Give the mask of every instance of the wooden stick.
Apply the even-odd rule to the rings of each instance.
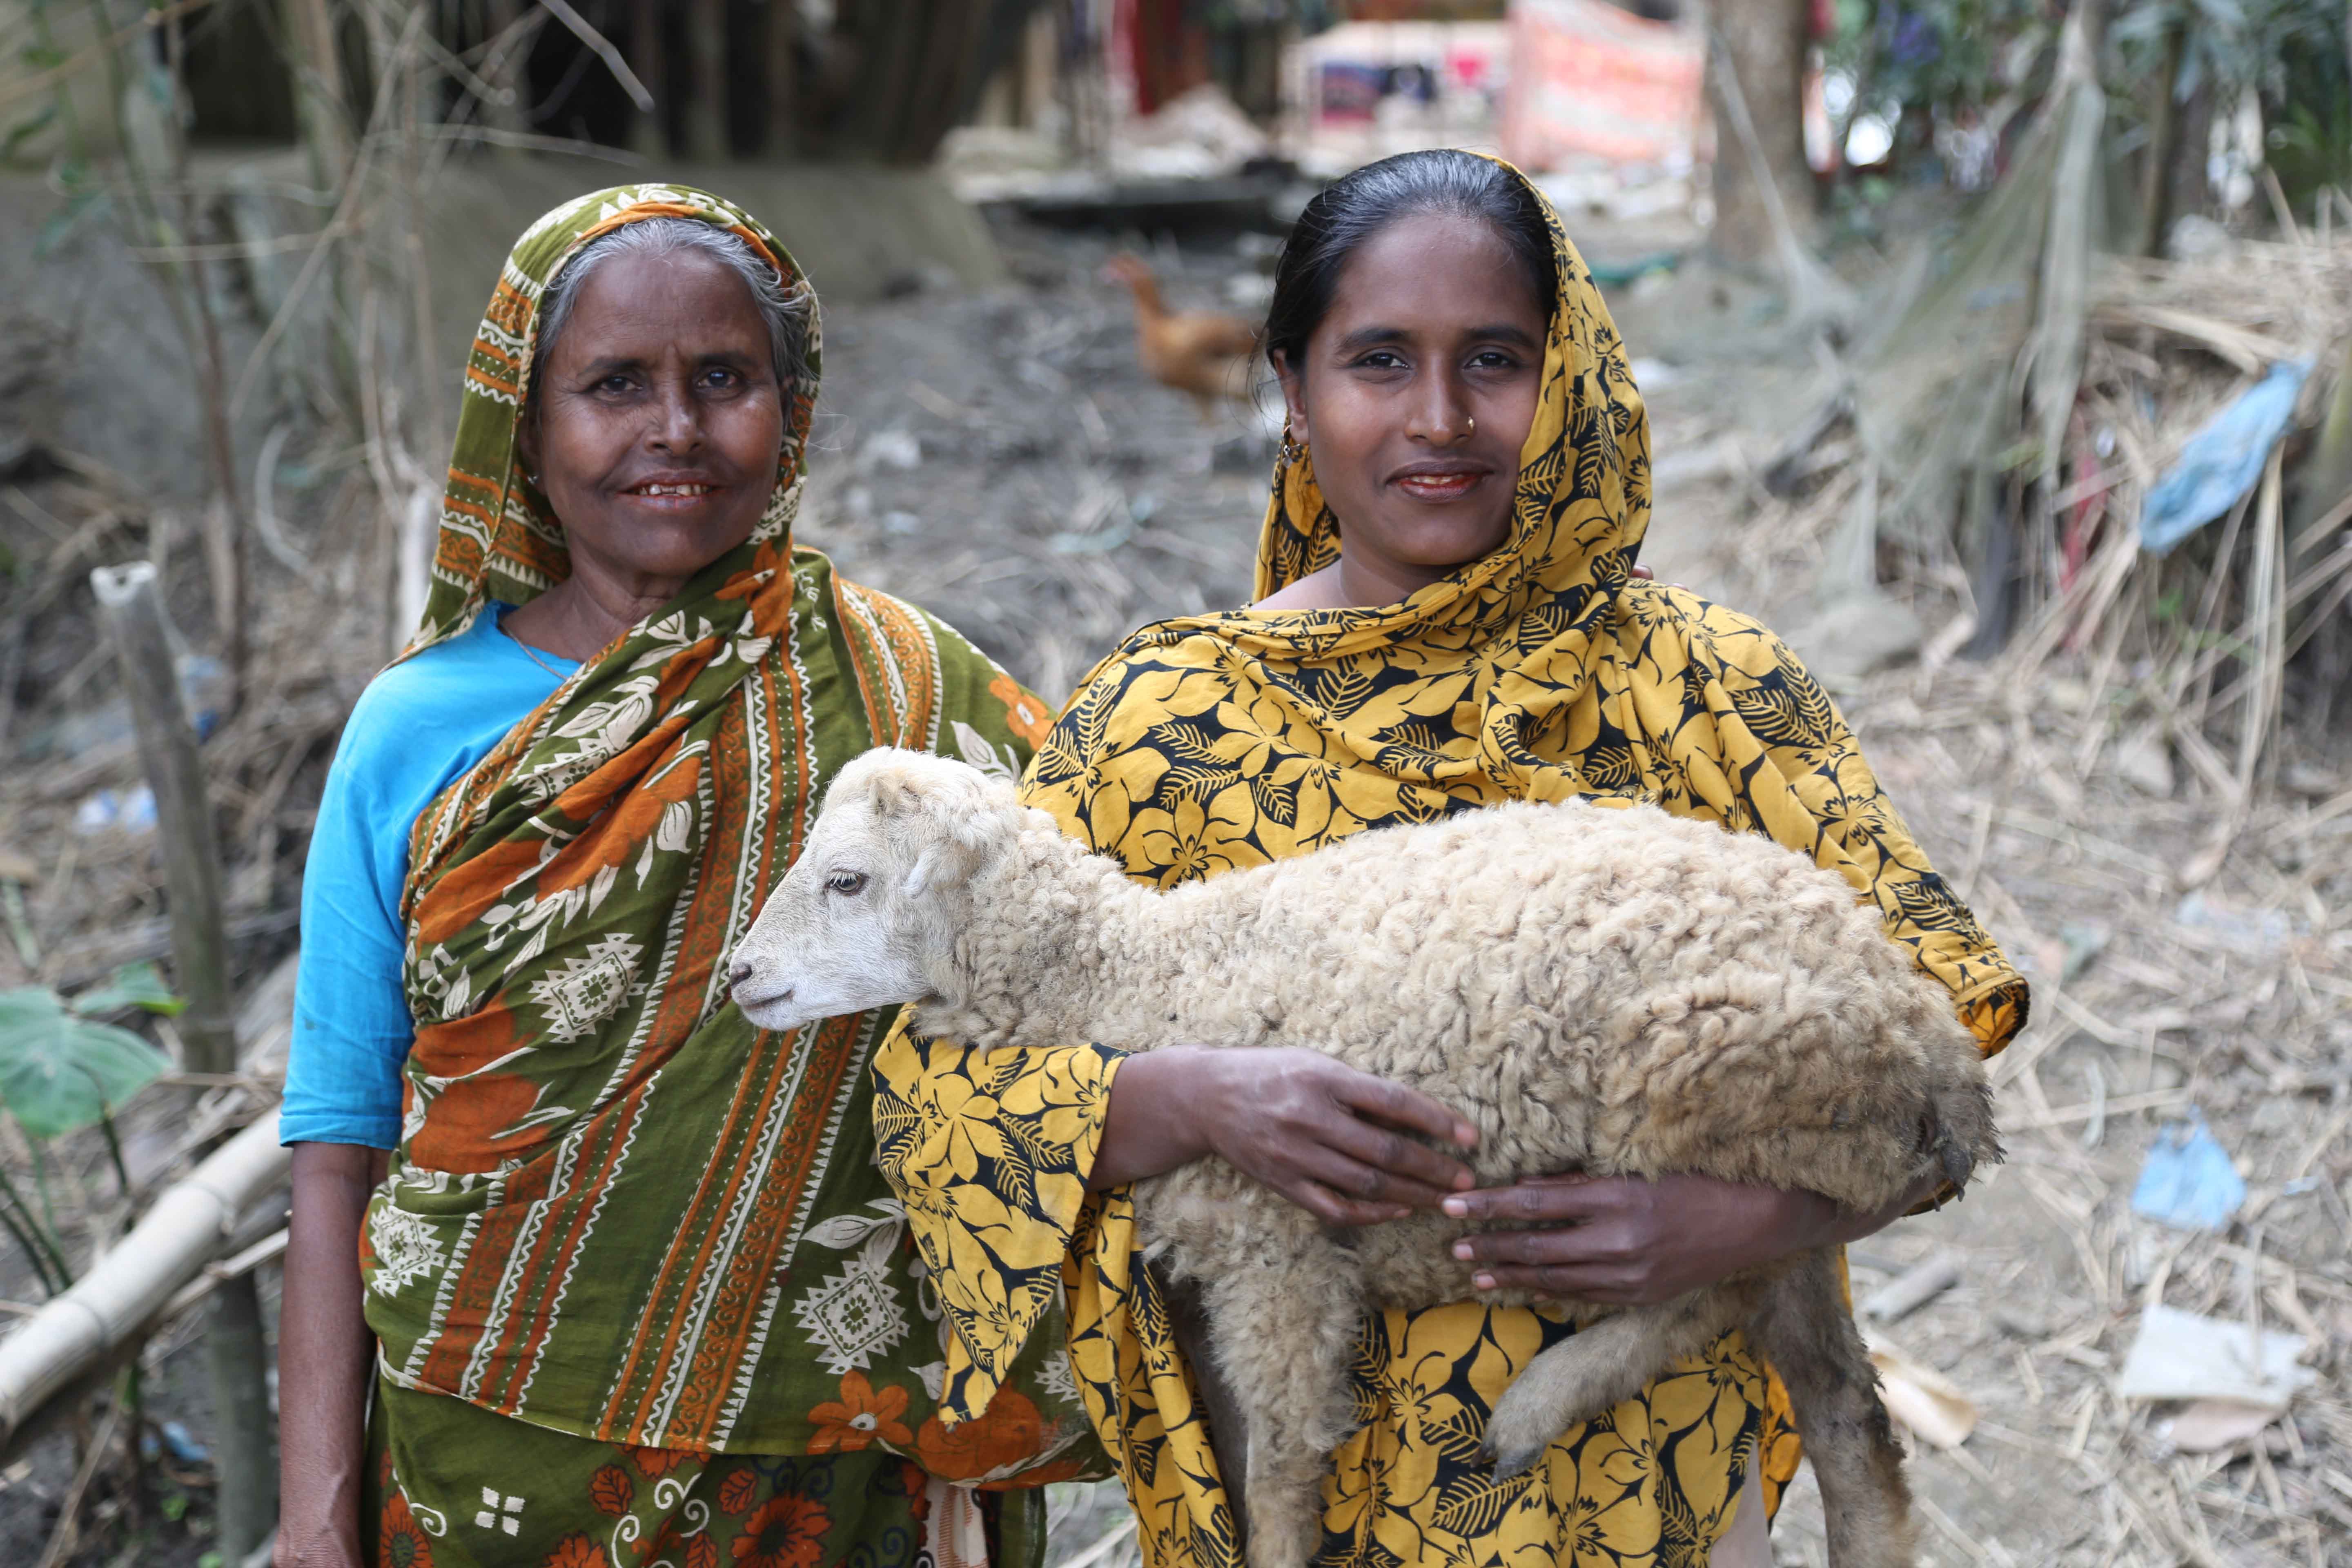
[[[237,1070],[220,865],[196,739],[185,715],[154,568],[145,561],[92,572],[91,582],[130,700],[142,768],[155,797],[172,931],[175,988],[188,1004],[177,1021],[188,1071],[228,1075]]]
[[[2115,1115],[2130,1111],[2169,1109],[2189,1102],[2192,1096],[2183,1088],[2128,1095],[2105,1097],[2102,1101],[2079,1104],[2006,1121],[2003,1131],[2018,1131],[2055,1126],[2089,1120],[2093,1115]]]
[[[94,571],[91,579],[108,637],[121,665],[144,770],[155,797],[172,924],[175,984],[189,1005],[176,1022],[185,1069],[206,1074],[236,1073],[237,1054],[218,849],[196,740],[184,711],[154,568],[149,562]],[[257,1291],[247,1276],[224,1284],[215,1296],[207,1353],[216,1423],[218,1541],[226,1556],[241,1560],[273,1526],[278,1504],[275,1446],[266,1392],[268,1355]]]
[[[119,1400],[109,1411],[71,1481],[54,1530],[40,1558],[39,1568],[58,1568],[71,1552],[79,1534],[79,1517],[82,1500],[110,1450],[124,1408]]]

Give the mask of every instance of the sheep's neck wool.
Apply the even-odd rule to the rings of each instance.
[[[1056,1477],[1095,1464],[1092,1432],[1049,1374],[1016,1378],[996,1423],[951,1434],[931,1416],[940,1347],[898,1204],[875,1168],[868,1058],[893,1013],[856,1015],[782,1035],[755,1030],[727,997],[721,961],[799,848],[830,776],[877,743],[944,749],[1006,774],[1020,768],[1044,725],[1043,707],[943,623],[835,576],[823,555],[792,549],[790,533],[814,374],[793,395],[774,500],[750,541],[704,571],[667,606],[583,666],[424,813],[413,838],[405,980],[418,1034],[406,1068],[407,1122],[392,1177],[373,1199],[362,1240],[367,1309],[386,1378],[554,1430],[657,1449],[798,1456],[881,1447],[960,1483],[1055,1462]],[[754,219],[712,196],[664,185],[603,192],[557,209],[528,232],[509,261],[472,353],[422,647],[464,628],[490,596],[522,603],[566,574],[559,527],[514,462],[514,428],[541,289],[566,256],[617,223],[688,215],[741,234],[795,281],[791,258]]]
[[[1200,616],[1143,627],[1097,668],[1039,750],[1024,796],[1139,880],[1161,888],[1306,853],[1367,828],[1507,800],[1632,799],[1770,838],[1847,876],[1991,1052],[2022,1026],[2026,985],[1915,843],[1827,695],[1780,641],[1749,617],[1630,574],[1649,518],[1649,429],[1623,349],[1588,269],[1547,205],[1560,289],[1545,349],[1540,405],[1521,458],[1512,532],[1503,547],[1391,607]],[[1636,1563],[1703,1560],[1759,1441],[1773,1496],[1797,1463],[1785,1403],[1735,1336],[1701,1365],[1654,1384],[1646,1409],[1567,1436],[1538,1475],[1498,1488],[1477,1466],[1478,1432],[1510,1373],[1565,1330],[1537,1311],[1466,1304],[1368,1320],[1357,1365],[1366,1426],[1338,1452],[1335,1561]],[[1085,1047],[1034,1053],[1024,1072],[971,1058],[942,1043],[896,1040],[877,1061],[886,1121],[918,1129],[917,1107],[984,1093],[1014,1120],[1036,1108],[1013,1158],[968,1173],[884,1142],[928,1256],[960,1260],[940,1284],[959,1339],[949,1359],[950,1406],[979,1409],[1064,1283],[1081,1384],[1141,1513],[1149,1563],[1219,1568],[1234,1560],[1230,1515],[1155,1285],[1132,1257],[1133,1215],[1120,1193],[1091,1199],[1083,1187],[1113,1062]],[[1258,560],[1261,598],[1338,558],[1340,533],[1303,452],[1278,461]]]

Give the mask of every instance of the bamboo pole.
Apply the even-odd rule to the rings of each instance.
[[[242,1214],[286,1177],[289,1158],[278,1142],[277,1112],[273,1110],[221,1146],[185,1178],[163,1191],[131,1233],[76,1284],[46,1305],[0,1344],[0,1455],[11,1451],[16,1437],[55,1396],[107,1359],[135,1345],[152,1331],[166,1305],[220,1254]]]
[[[184,1068],[198,1073],[234,1074],[237,1057],[218,849],[196,740],[183,706],[156,572],[150,562],[94,570],[91,580],[107,634],[121,668],[143,769],[154,795],[173,934],[175,985],[188,1004],[179,1021]],[[214,1297],[206,1352],[214,1400],[217,1476],[216,1536],[225,1557],[236,1561],[254,1549],[276,1524],[277,1468],[266,1394],[267,1350],[257,1289],[248,1277],[225,1285]]]

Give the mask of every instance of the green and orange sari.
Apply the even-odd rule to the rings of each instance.
[[[372,1466],[373,1547],[387,1564],[692,1568],[976,1561],[991,1538],[1002,1562],[1041,1551],[1034,1486],[1104,1466],[1055,1332],[1044,1335],[980,1417],[948,1429],[937,1414],[949,1336],[901,1205],[877,1170],[868,1063],[893,1016],[863,1014],[784,1035],[756,1030],[728,1000],[724,958],[796,853],[832,773],[877,743],[938,749],[1010,777],[1022,771],[1047,718],[1038,701],[941,621],[844,579],[790,540],[819,361],[813,310],[807,381],[792,395],[774,498],[751,538],[576,672],[416,823],[404,903],[406,985],[417,1035],[407,1064],[403,1142],[362,1237],[367,1317],[382,1346]],[[562,524],[520,471],[514,447],[541,291],[580,247],[621,223],[682,216],[732,230],[798,282],[785,249],[748,214],[699,191],[650,185],[596,192],[542,216],[513,248],[470,353],[426,616],[410,654],[462,631],[494,601],[522,604],[568,574]]]

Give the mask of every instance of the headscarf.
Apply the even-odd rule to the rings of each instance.
[[[1301,854],[1368,828],[1515,799],[1643,803],[1769,837],[1841,872],[1880,907],[1888,933],[1941,984],[1989,1052],[2022,1025],[2026,986],[1914,843],[1827,695],[1779,639],[1750,617],[1630,574],[1650,515],[1648,424],[1622,347],[1589,270],[1538,192],[1557,271],[1537,412],[1521,454],[1509,534],[1499,547],[1393,605],[1323,611],[1239,611],[1163,621],[1139,630],[1091,673],[1037,752],[1023,796],[1142,882],[1167,887]],[[1218,1568],[1234,1560],[1233,1530],[1157,1283],[1136,1265],[1128,1192],[1086,1192],[1099,1122],[1056,1140],[1043,1120],[1013,1144],[1048,1151],[1012,1174],[954,1168],[917,1135],[883,1147],[958,1332],[950,1401],[978,1406],[1049,1299],[1055,1268],[1068,1296],[1074,1365],[1143,1521],[1148,1562]],[[1427,1391],[1413,1435],[1360,1433],[1337,1457],[1340,1506],[1366,1533],[1351,1561],[1436,1560],[1505,1548],[1510,1561],[1549,1562],[1563,1524],[1541,1517],[1547,1492],[1476,1482],[1458,1461],[1476,1454],[1475,1425],[1433,1426],[1558,1332],[1528,1310],[1457,1305],[1370,1318],[1356,1367],[1363,1409],[1389,1401],[1392,1374]],[[1609,1498],[1633,1560],[1660,1550],[1660,1531],[1696,1531],[1691,1508],[1728,1509],[1725,1470],[1765,1382],[1745,1355],[1654,1385],[1646,1415],[1619,1412],[1618,1429],[1654,1433],[1639,1453],[1596,1424],[1577,1442],[1569,1485]],[[1097,1047],[1044,1052],[1020,1068],[914,1038],[894,1044],[877,1064],[887,1114],[950,1102],[982,1082],[997,1104],[1101,1105],[1117,1063]],[[1303,451],[1278,460],[1258,553],[1261,597],[1338,559],[1341,532]],[[1662,1523],[1656,1467],[1712,1452],[1712,1495],[1687,1489]],[[1768,1483],[1793,1474],[1797,1447],[1776,1384],[1762,1435]],[[1405,1444],[1374,1466],[1365,1445]],[[1466,1492],[1420,1494],[1451,1475]]]
[[[1307,851],[1360,828],[1508,800],[1635,799],[1769,837],[1843,872],[1880,905],[1890,931],[1968,1011],[1989,1007],[1979,1035],[1993,1049],[2021,1023],[2024,987],[1998,949],[1932,868],[1883,794],[1831,700],[1789,648],[1758,622],[1681,589],[1631,576],[1650,517],[1649,431],[1643,405],[1600,290],[1540,193],[1559,289],[1547,334],[1538,409],[1520,457],[1510,531],[1502,545],[1393,605],[1331,610],[1222,613],[1142,627],[1092,673],[1042,749],[1028,779],[1030,800],[1059,815],[1072,832],[1160,886]],[[1265,596],[1338,559],[1341,529],[1317,483],[1309,453],[1287,450],[1277,462],[1259,548],[1256,591]]]
[[[940,1344],[898,1205],[874,1170],[867,1058],[895,1010],[842,1017],[782,1035],[756,1030],[728,998],[723,961],[803,841],[825,782],[873,744],[938,746],[1007,774],[1019,767],[1042,715],[1032,699],[942,622],[835,576],[825,559],[790,543],[819,358],[812,305],[805,382],[790,395],[775,495],[751,535],[591,659],[426,809],[413,833],[404,979],[418,1032],[407,1063],[404,1142],[362,1236],[368,1308],[387,1377],[544,1426],[618,1443],[753,1453],[814,1453],[880,1445],[950,1480],[1003,1479],[1092,1445],[1073,1407],[1034,1380],[952,1436],[929,1413]],[[744,238],[792,289],[801,277],[781,243],[739,207],[696,190],[649,184],[599,192],[559,207],[528,229],[507,261],[469,360],[426,620],[408,658],[469,626],[490,601],[524,602],[567,575],[561,524],[516,463],[542,290],[580,247],[619,225],[666,216],[709,223]]]

